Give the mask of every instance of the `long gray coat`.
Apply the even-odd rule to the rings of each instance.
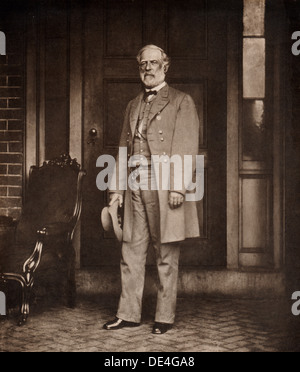
[[[191,97],[184,93],[174,89],[166,85],[159,93],[152,106],[149,118],[148,134],[147,134],[149,146],[152,154],[162,156],[168,155],[170,158],[174,155],[179,155],[183,158],[186,155],[198,155],[199,127],[199,121],[195,105]],[[160,213],[160,228],[161,244],[170,243],[183,241],[188,238],[196,238],[200,236],[196,202],[185,201],[183,205],[177,209],[171,209],[168,203],[169,197],[169,191],[158,190]],[[138,119],[143,92],[138,97],[130,102],[126,111],[119,147],[127,147],[129,155],[132,155],[134,135]],[[125,193],[123,239],[126,242],[130,242],[132,234],[132,222],[131,191],[129,187]],[[173,180],[171,176],[170,184],[172,189]],[[185,189],[179,191],[185,195]],[[119,165],[119,159],[117,159],[117,170]]]

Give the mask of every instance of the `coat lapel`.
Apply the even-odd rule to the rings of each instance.
[[[130,111],[130,124],[132,136],[133,137],[135,132],[136,126],[137,124],[140,111],[141,102],[143,97],[143,92],[141,92],[137,98],[133,101],[132,107]]]
[[[149,123],[151,123],[151,122],[156,115],[162,112],[164,108],[168,105],[170,101],[169,98],[169,87],[167,84],[165,87],[161,89],[158,96],[155,100],[151,109],[149,117]]]

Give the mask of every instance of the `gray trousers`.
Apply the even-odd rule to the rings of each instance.
[[[174,324],[177,298],[178,270],[180,251],[180,247],[178,243],[170,244],[160,244],[160,229],[159,206],[158,195],[157,191],[139,191],[132,191],[133,223],[133,235],[131,243],[123,243],[122,249],[121,270],[122,290],[117,317],[125,321],[137,323],[141,323],[142,303],[145,279],[145,271],[148,248],[151,242],[155,250],[159,281],[156,313],[155,322],[170,324]]]

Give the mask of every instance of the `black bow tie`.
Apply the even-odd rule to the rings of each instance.
[[[159,93],[156,91],[150,91],[152,90],[148,91],[149,92],[145,91],[144,95],[144,99],[148,98],[148,97],[153,95],[157,95]]]

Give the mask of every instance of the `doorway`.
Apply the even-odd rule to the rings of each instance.
[[[218,0],[155,0],[148,2],[141,0],[87,1],[84,6],[83,67],[83,146],[84,166],[88,173],[83,200],[81,261],[84,267],[119,265],[120,253],[119,245],[112,235],[106,234],[101,227],[100,216],[102,208],[107,204],[107,193],[99,191],[96,186],[96,176],[102,170],[96,167],[97,158],[104,154],[116,156],[124,112],[129,101],[137,96],[142,89],[135,57],[139,49],[146,44],[155,44],[165,49],[173,61],[166,81],[173,87],[188,93],[193,97],[197,107],[201,125],[199,154],[205,155],[205,198],[198,204],[201,238],[185,242],[182,250],[181,264],[185,266],[226,266],[226,143],[227,103],[227,12]]]

